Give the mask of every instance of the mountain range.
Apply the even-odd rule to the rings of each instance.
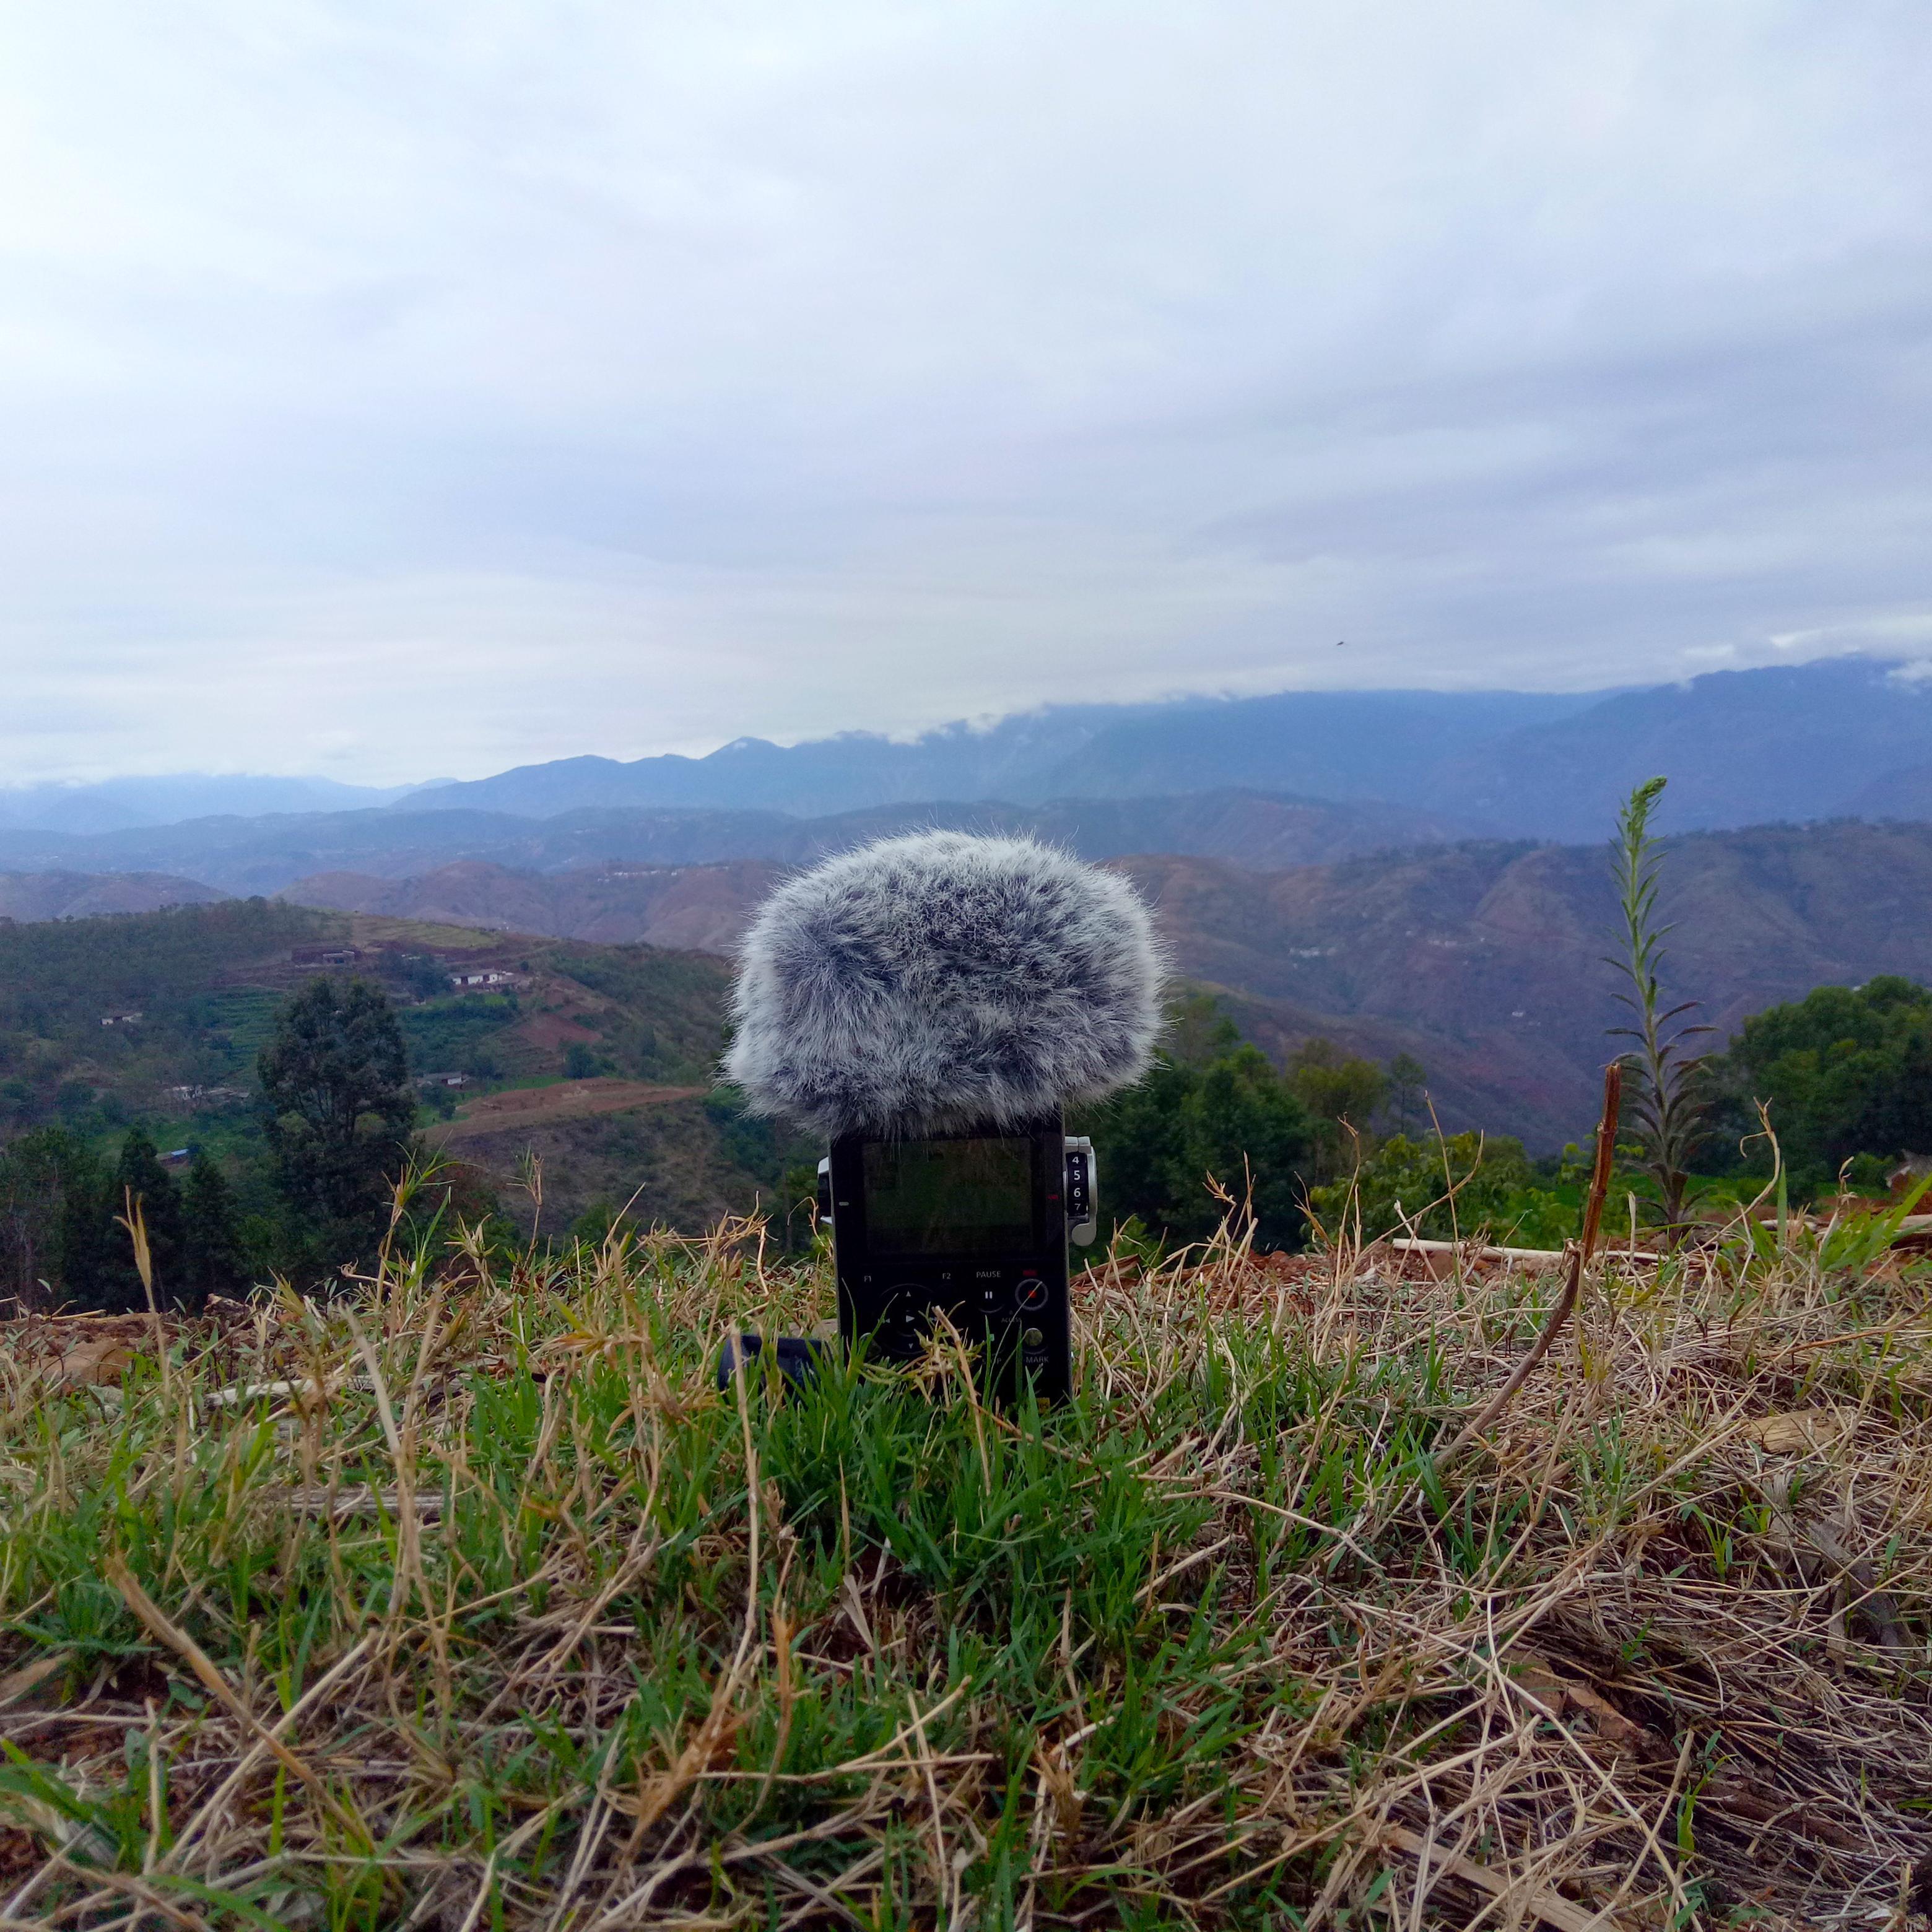
[[[149,778],[122,778],[89,784],[45,783],[0,790],[0,826],[84,835],[174,824],[212,815],[342,811],[384,806],[424,788],[418,784],[372,788],[318,778],[190,774]]]
[[[1150,705],[1061,706],[1003,718],[981,728],[956,723],[906,742],[856,732],[787,747],[743,737],[698,759],[667,754],[626,763],[588,756],[518,768],[482,780],[428,788],[416,805],[548,816],[569,810],[627,806],[764,809],[817,816],[888,804],[938,800],[1037,804],[1058,798],[1131,796],[1238,787],[1329,799],[1415,802],[1415,774],[1456,746],[1565,718],[1592,704],[1590,698],[1504,692],[1298,692],[1244,700],[1190,698]]]
[[[1600,835],[1632,786],[1658,772],[1673,778],[1670,824],[1680,830],[1918,810],[1932,794],[1932,691],[1898,665],[1864,657],[1704,675],[1683,683],[1612,693],[1556,695],[1502,692],[1300,692],[1241,699],[1186,699],[1154,706],[1068,707],[1006,718],[982,730],[956,724],[906,743],[854,734],[785,748],[742,739],[703,758],[570,759],[414,794],[406,810],[481,809],[534,816],[620,806],[764,808],[814,816],[916,800],[1004,801],[1028,806],[1060,800],[1141,797],[1236,788],[1404,808],[1485,836],[1573,841]]]
[[[0,830],[0,865],[19,870],[153,871],[188,875],[232,894],[274,893],[314,873],[350,872],[383,878],[408,877],[466,860],[542,872],[613,864],[677,865],[753,859],[797,863],[886,832],[933,825],[1034,832],[1096,860],[1150,850],[1204,854],[1262,866],[1307,862],[1453,837],[1459,828],[1430,814],[1370,802],[1344,803],[1227,790],[1141,800],[1066,800],[1032,808],[992,803],[896,805],[808,820],[780,813],[622,808],[577,808],[546,819],[472,810],[398,810],[212,819],[84,837]]]
[[[1472,836],[1579,842],[1606,834],[1618,800],[1659,772],[1672,778],[1665,822],[1677,831],[1854,816],[1875,818],[1932,816],[1932,691],[1916,666],[1856,656],[1702,676],[1682,683],[1605,693],[1300,692],[1251,698],[1054,707],[974,727],[957,723],[904,742],[857,732],[786,746],[741,738],[704,757],[568,758],[474,780],[377,790],[312,779],[176,778],[0,791],[0,866],[21,870],[170,871],[234,890],[272,890],[310,872],[345,868],[393,877],[467,858],[548,868],[614,858],[658,862],[798,856],[819,847],[788,820],[847,819],[856,833],[869,813],[1004,806],[1091,818],[1097,804],[1240,792],[1377,813],[1373,835],[1389,845]],[[1358,850],[1366,820],[1335,818],[1342,843],[1268,863],[1343,857]]]
[[[1249,1034],[1280,1052],[1316,1033],[1381,1059],[1406,1050],[1424,1060],[1444,1124],[1509,1130],[1543,1148],[1583,1131],[1617,1006],[1603,954],[1614,926],[1604,845],[1619,800],[1642,778],[1665,773],[1669,892],[1682,914],[1667,990],[1704,1001],[1720,1031],[1762,1006],[1885,970],[1932,979],[1932,688],[1910,666],[1844,658],[1700,677],[1679,686],[1562,698],[1521,693],[1316,693],[1054,710],[932,733],[907,744],[854,734],[784,748],[742,740],[705,758],[565,760],[322,811],[239,812],[92,831],[0,822],[0,916],[38,920],[225,894],[280,894],[309,905],[563,938],[720,952],[782,869],[885,832],[929,825],[1034,833],[1132,872],[1150,889],[1184,972],[1222,989]],[[205,793],[162,788],[96,800],[104,808],[159,812]],[[272,796],[262,781],[218,780],[236,804]]]

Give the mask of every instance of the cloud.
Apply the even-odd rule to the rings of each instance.
[[[896,730],[1047,700],[1332,682],[1581,687],[1857,647],[1923,609],[1928,513],[1932,16],[1909,4],[1556,11],[1524,0],[1451,9],[1328,0],[1295,8],[737,4],[681,11],[578,0],[543,10],[206,0],[160,14],[122,0],[76,0],[21,18],[0,100],[0,643],[9,685],[0,748],[15,777],[266,764],[386,780],[592,750],[623,755],[859,726]]]

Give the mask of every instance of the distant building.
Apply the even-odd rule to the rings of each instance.
[[[159,1157],[163,1167],[172,1168],[184,1167],[189,1164],[192,1157],[192,1148],[186,1147],[161,1154]]]
[[[422,1074],[416,1077],[416,1083],[418,1086],[461,1088],[470,1084],[470,1076],[461,1072],[446,1072]]]
[[[356,946],[338,944],[301,946],[292,950],[290,956],[292,964],[311,965],[344,965],[357,963],[364,957],[362,949]]]
[[[142,1010],[131,1010],[101,1016],[100,1024],[105,1028],[130,1025],[140,1022],[144,1017]]]
[[[460,991],[513,983],[515,976],[510,972],[495,968],[471,968],[450,974],[448,976],[452,986]]]

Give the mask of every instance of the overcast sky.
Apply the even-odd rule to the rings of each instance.
[[[595,751],[620,757],[855,728],[897,731],[1057,700],[1318,685],[1590,688],[1862,648],[1932,653],[1932,12],[1923,0],[1384,4],[1373,0],[776,4],[67,0],[7,11],[0,46],[0,780],[198,770],[307,771],[382,782]]]

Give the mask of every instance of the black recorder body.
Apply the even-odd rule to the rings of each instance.
[[[943,1314],[968,1342],[981,1344],[994,1391],[1010,1400],[1028,1383],[1042,1400],[1064,1399],[1072,1387],[1068,1304],[1069,1244],[1090,1244],[1096,1232],[1096,1179],[1090,1141],[1066,1136],[1058,1112],[1018,1127],[986,1126],[951,1133],[890,1138],[854,1132],[836,1138],[819,1172],[820,1208],[833,1228],[840,1334],[848,1348],[863,1339],[874,1358],[901,1362],[918,1356]]]

